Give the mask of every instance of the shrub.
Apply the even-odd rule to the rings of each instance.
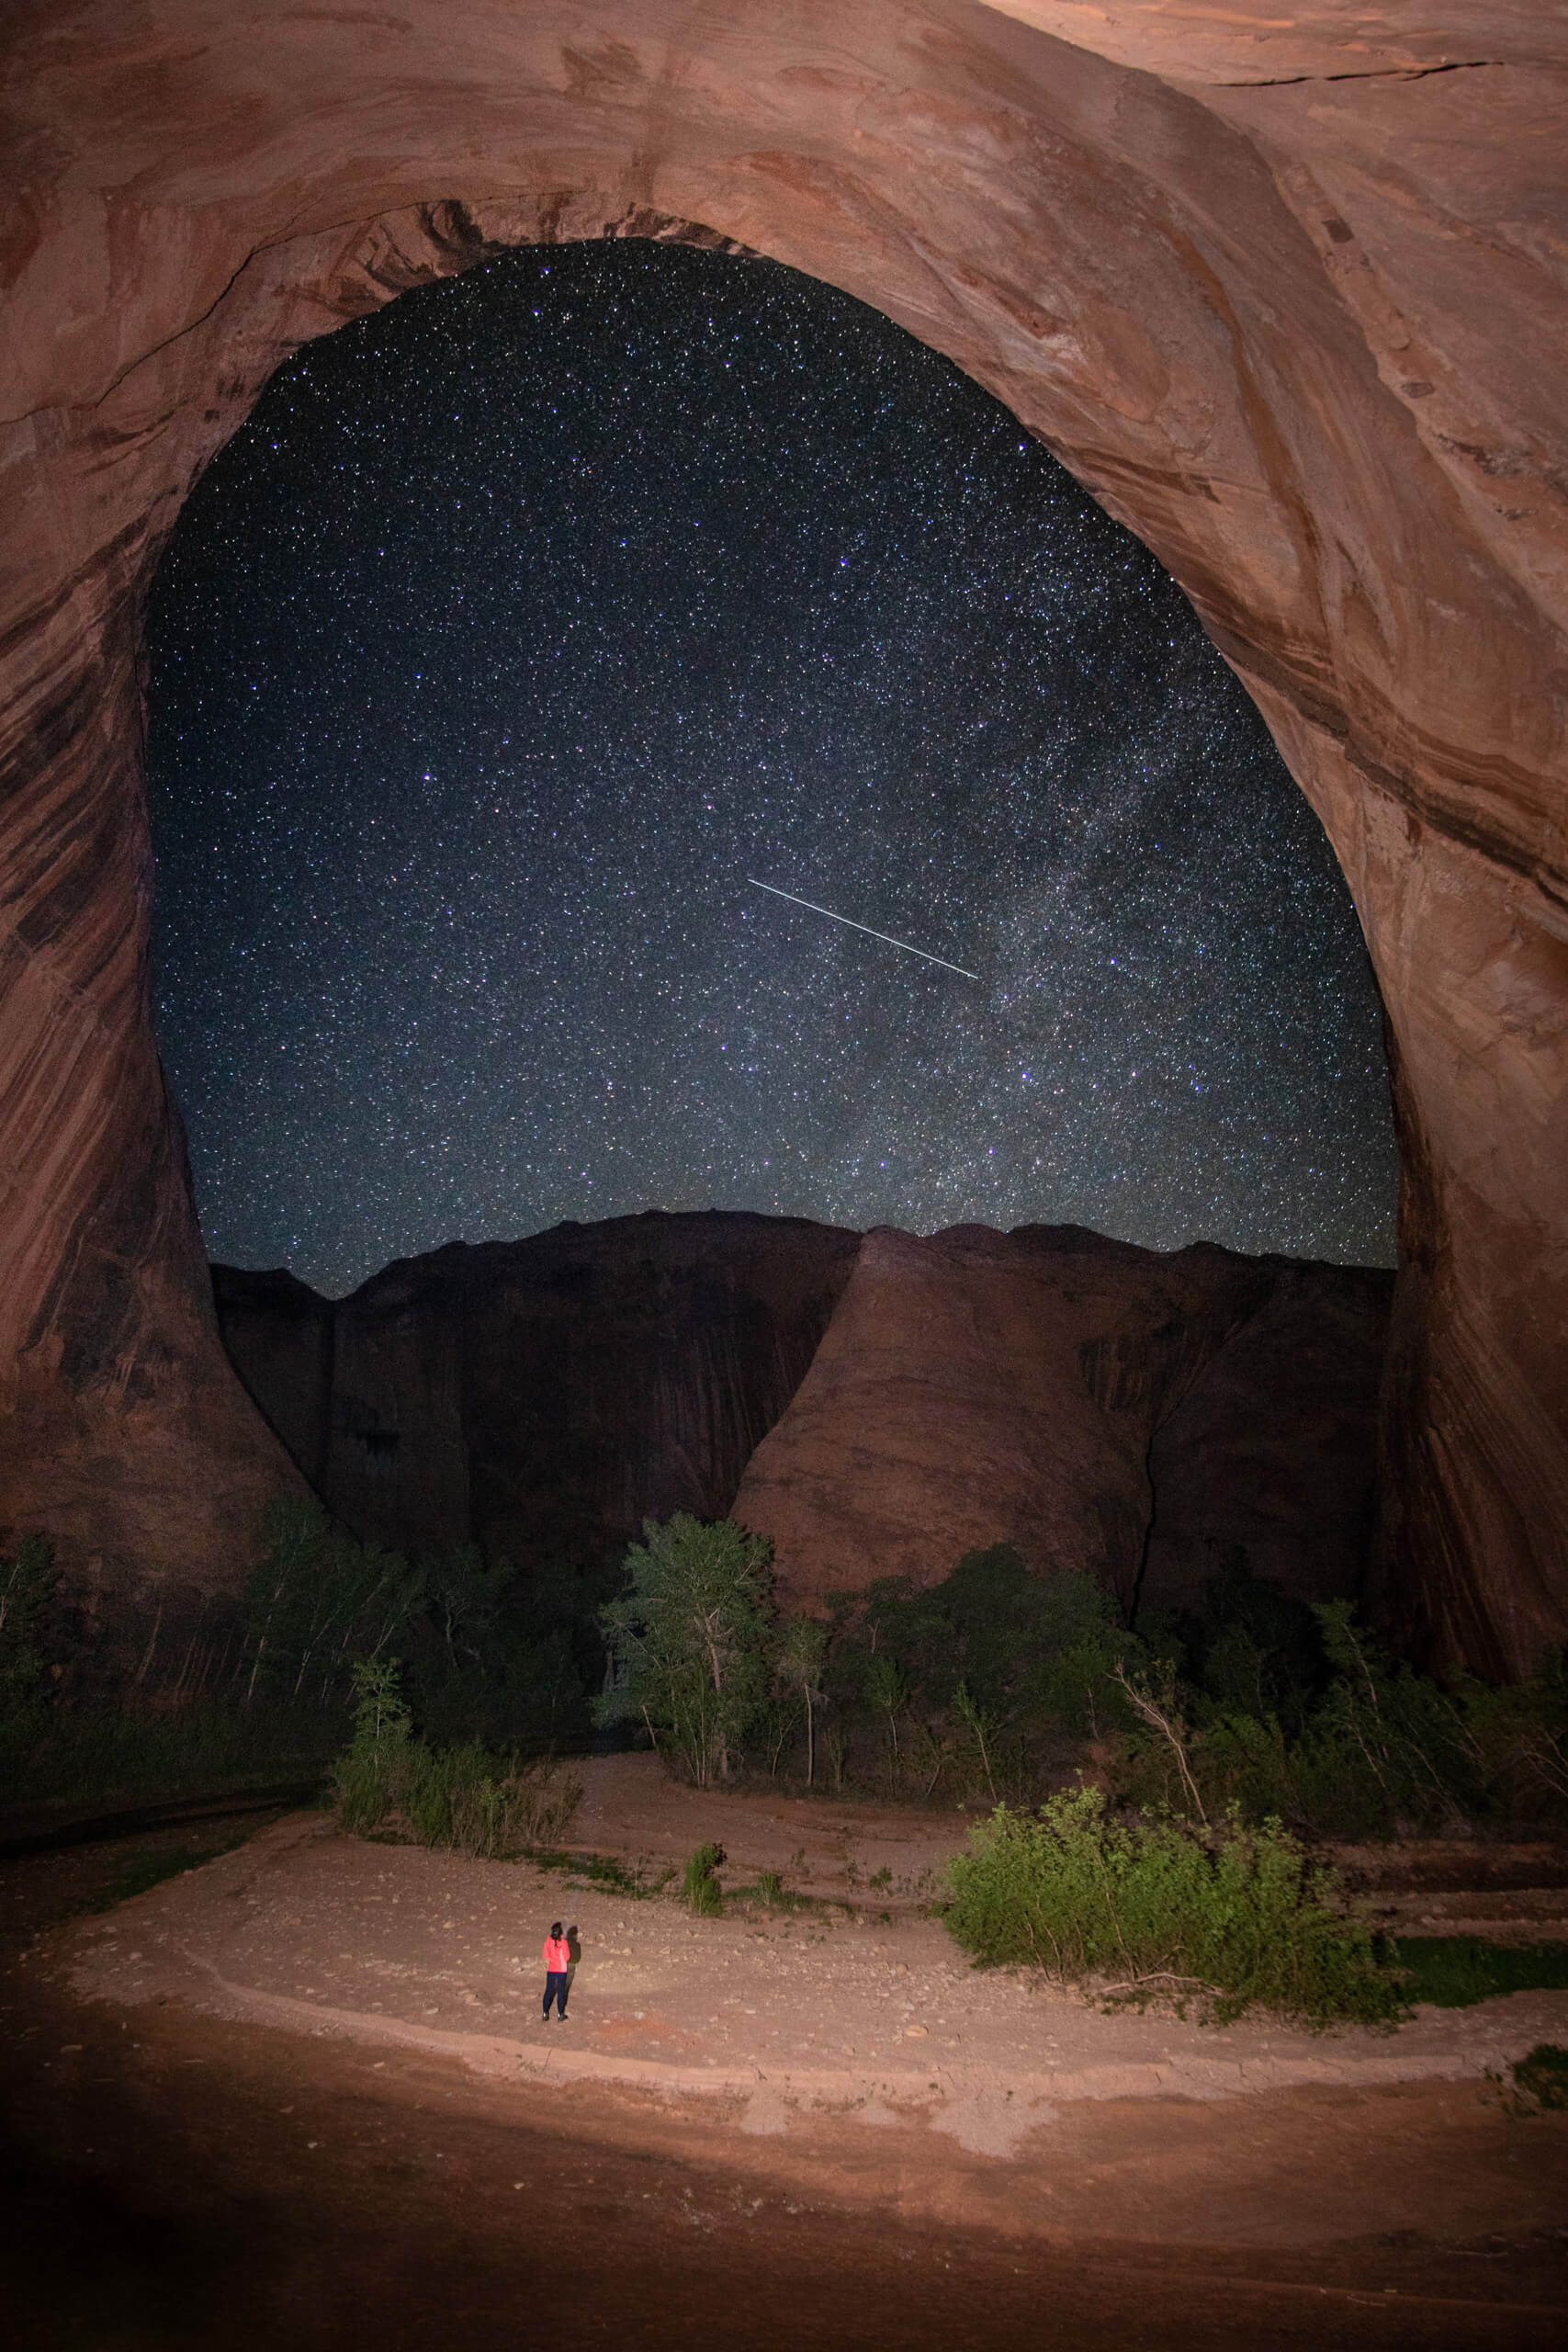
[[[1534,2046],[1525,2058],[1512,2064],[1513,2096],[1508,2103],[1515,2115],[1528,2115],[1568,2109],[1568,2048],[1544,2042]]]
[[[998,1807],[949,1866],[945,1922],[957,1941],[984,1963],[1018,1962],[1038,1966],[1064,1982],[1099,1976],[1103,1993],[1134,1998],[1164,1991],[1224,2020],[1257,2005],[1322,2026],[1342,2021],[1391,2022],[1403,2009],[1396,1984],[1377,1963],[1369,1930],[1332,1908],[1339,1889],[1332,1873],[1310,1864],[1301,1846],[1274,1821],[1248,1830],[1234,1814],[1209,1835],[1171,1818],[1112,1819],[1098,1789],[1055,1796],[1034,1815]]]
[[[387,1659],[361,1659],[352,1665],[351,1679],[355,1700],[354,1724],[350,1744],[333,1765],[333,1785],[339,1823],[349,1834],[369,1835],[409,1796],[414,1768],[410,1712],[400,1694],[397,1665]]]
[[[1393,1961],[1403,1973],[1404,1995],[1408,2001],[1455,2009],[1522,1991],[1568,1989],[1568,1944],[1526,1945],[1495,1944],[1476,1937],[1394,1939],[1392,1949]]]
[[[723,1892],[716,1871],[726,1858],[723,1847],[713,1843],[705,1843],[694,1851],[685,1865],[682,1888],[684,1899],[694,1916],[719,1917],[723,1909]]]
[[[356,1697],[354,1736],[334,1768],[338,1818],[351,1834],[368,1835],[392,1818],[404,1820],[417,1842],[487,1859],[555,1843],[564,1834],[581,1798],[581,1783],[549,1758],[524,1766],[514,1758],[498,1758],[476,1740],[443,1749],[412,1738],[411,1713],[400,1696],[398,1668],[387,1660],[358,1661],[352,1671]]]
[[[326,1778],[344,1729],[342,1709],[324,1710],[313,1703],[299,1707],[213,1702],[183,1709],[175,1714],[136,1714],[107,1705],[51,1705],[43,1712],[36,1736],[17,1759],[14,1791],[35,1802],[86,1799],[106,1802],[285,1782],[302,1784]],[[5,1785],[4,1747],[0,1746],[0,1785]]]
[[[555,1843],[565,1834],[581,1796],[581,1783],[549,1758],[527,1765],[495,1757],[478,1741],[447,1749],[415,1744],[407,1803],[407,1815],[418,1843],[443,1846],[476,1858],[491,1859]]]

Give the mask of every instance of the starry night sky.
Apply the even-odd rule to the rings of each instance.
[[[988,395],[873,311],[781,266],[635,243],[523,251],[314,344],[279,374],[188,501],[153,591],[151,730],[158,1034],[186,1125],[209,1252],[344,1292],[395,1255],[648,1208],[741,1207],[929,1231],[956,1222],[1077,1221],[1159,1249],[1206,1237],[1236,1247],[1391,1263],[1395,1168],[1377,996],[1348,896],[1324,837],[1250,705],[1164,572]],[[979,972],[968,981],[747,888],[752,875]]]

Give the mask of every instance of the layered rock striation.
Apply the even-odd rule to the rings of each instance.
[[[203,1288],[187,1182],[149,1028],[138,644],[146,584],[182,495],[279,360],[310,335],[516,242],[613,234],[691,236],[769,253],[871,301],[990,387],[1170,569],[1266,716],[1348,872],[1387,1008],[1405,1170],[1400,1283],[1383,1399],[1386,1566],[1410,1629],[1431,1651],[1513,1670],[1568,1634],[1568,503],[1567,20],[1532,0],[1452,0],[1369,15],[1348,0],[1260,13],[1167,0],[807,0],[694,11],[674,0],[402,1],[394,12],[182,0],[14,9],[4,35],[6,225],[0,246],[0,1528],[46,1527],[76,1576],[233,1580],[284,1457],[229,1379]]]
[[[469,1543],[521,1566],[594,1559],[626,1544],[648,1516],[725,1516],[750,1455],[800,1387],[860,1249],[859,1236],[807,1221],[741,1215],[649,1215],[584,1226],[567,1224],[524,1241],[449,1246],[389,1266],[342,1302],[328,1302],[287,1273],[213,1269],[224,1343],[254,1400],[330,1510],[361,1537],[416,1555]]]
[[[336,1304],[286,1274],[213,1270],[223,1339],[247,1389],[323,1500],[356,1533],[415,1554],[472,1542],[525,1567],[597,1558],[626,1543],[648,1515],[736,1516],[773,1538],[783,1599],[809,1607],[891,1574],[935,1583],[973,1546],[1009,1541],[1037,1573],[1070,1567],[1105,1579],[1130,1617],[1144,1603],[1190,1600],[1239,1544],[1254,1572],[1306,1599],[1359,1592],[1366,1572],[1375,1481],[1377,1396],[1393,1275],[1196,1248],[1162,1257],[1072,1227],[856,1235],[801,1221],[711,1213],[562,1226],[526,1241],[447,1248],[395,1264]]]
[[[886,1228],[868,1234],[822,1347],[793,1403],[751,1458],[733,1505],[736,1517],[773,1537],[782,1589],[808,1607],[890,1574],[936,1583],[968,1549],[1009,1542],[1034,1572],[1087,1571],[1111,1586],[1129,1620],[1146,1605],[1191,1601],[1239,1545],[1253,1571],[1304,1599],[1359,1593],[1367,1567],[1375,1487],[1377,1397],[1393,1277],[1367,1271],[1236,1255],[1204,1245],[1160,1256],[1074,1227],[957,1228],[924,1239]]]

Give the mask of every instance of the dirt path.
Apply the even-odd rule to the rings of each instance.
[[[1568,2039],[1568,1994],[1519,1995],[1463,2012],[1426,2011],[1393,2033],[1354,2029],[1320,2036],[1262,2019],[1213,2028],[1156,2012],[1110,2015],[1021,1971],[976,1972],[918,1904],[965,1822],[672,1788],[650,1757],[618,1757],[591,1773],[579,1832],[649,1867],[718,1838],[738,1878],[772,1867],[796,1885],[861,1898],[861,1906],[694,1919],[671,1899],[639,1902],[565,1875],[336,1836],[322,1815],[295,1815],[74,1939],[72,1983],[82,1995],[131,2004],[172,1998],[211,2014],[453,2056],[489,2075],[619,2085],[724,2102],[747,2136],[779,2136],[805,2111],[837,2111],[880,2129],[902,2118],[980,2154],[1009,2157],[1054,2128],[1063,2108],[1109,2098],[1221,2099],[1306,2086],[1365,2088],[1401,2081],[1482,2082],[1540,2041]],[[580,1953],[567,2024],[540,2021],[538,1946],[554,1914],[575,1921]]]
[[[310,1815],[285,1820],[190,1874],[12,1949],[1,2020],[17,2167],[7,2220],[25,2225],[10,2261],[39,2345],[499,2345],[547,2316],[577,2344],[899,2345],[1040,2343],[1043,2310],[1075,2345],[1556,2344],[1568,2330],[1568,2116],[1510,2116],[1484,2073],[1540,2039],[1568,2040],[1568,1996],[1523,1996],[1377,2035],[1312,2036],[1100,2013],[1002,1973],[974,1975],[935,1924],[873,1895],[874,1911],[706,1921],[527,1870],[344,1839]],[[967,1824],[672,1792],[615,1758],[585,1804],[584,1842],[671,1859],[716,1836],[739,1863],[842,1894],[884,1867],[915,1883]],[[577,1917],[582,1955],[566,2028],[538,2023],[536,1944],[556,1914]],[[87,2306],[87,2277],[107,2262],[120,2319]]]

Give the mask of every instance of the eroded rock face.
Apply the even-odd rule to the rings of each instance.
[[[415,1555],[471,1542],[524,1567],[598,1558],[625,1545],[649,1515],[736,1516],[773,1538],[784,1600],[808,1605],[890,1574],[937,1582],[971,1546],[1010,1541],[1036,1572],[1072,1567],[1107,1580],[1124,1608],[1192,1600],[1239,1544],[1255,1572],[1308,1600],[1359,1593],[1365,1581],[1373,1515],[1378,1392],[1393,1275],[1198,1248],[1162,1257],[1075,1227],[955,1228],[927,1240],[885,1228],[862,1237],[805,1221],[712,1213],[566,1225],[522,1242],[451,1246],[389,1267],[344,1301],[327,1301],[288,1273],[212,1270],[223,1341],[250,1395],[331,1510],[359,1535]]]
[[[324,1300],[288,1275],[213,1269],[223,1339],[247,1388],[330,1509],[359,1535],[414,1554],[471,1543],[520,1566],[596,1558],[628,1543],[648,1515],[725,1516],[750,1454],[795,1395],[826,1329],[861,1245],[857,1235],[800,1220],[734,1215],[653,1215],[582,1226],[568,1224],[524,1241],[449,1247],[389,1266],[341,1303]]]
[[[773,1538],[782,1591],[807,1606],[892,1574],[933,1585],[971,1548],[1010,1542],[1035,1573],[1068,1569],[1094,1574],[1114,1589],[1127,1617],[1150,1601],[1190,1600],[1238,1541],[1256,1571],[1308,1599],[1356,1592],[1366,1569],[1374,1481],[1376,1401],[1392,1277],[1198,1248],[1162,1257],[1073,1227],[960,1227],[923,1239],[886,1228],[870,1233],[817,1359],[793,1404],[752,1457],[735,1500],[735,1516]]]
[[[1393,1277],[1381,1271],[1269,1259],[1261,1261],[1256,1306],[1236,1324],[1154,1430],[1148,1460],[1155,1503],[1140,1598],[1144,1606],[1190,1606],[1210,1578],[1242,1555],[1249,1570],[1300,1600],[1366,1599],[1375,1529],[1378,1399],[1387,1343]]]
[[[1261,707],[1347,867],[1390,1014],[1406,1171],[1403,1265],[1384,1405],[1388,1571],[1416,1634],[1485,1668],[1521,1666],[1568,1631],[1568,836],[1563,819],[1568,440],[1563,159],[1568,20],[1527,0],[1450,0],[1369,16],[1345,0],[1263,14],[1168,1],[808,0],[695,12],[665,0],[500,9],[490,0],[400,0],[397,11],[234,9],[226,0],[87,1],[11,13],[6,38],[0,478],[6,527],[0,595],[0,1164],[6,1185],[0,1291],[0,1527],[47,1526],[78,1573],[231,1582],[242,1572],[258,1498],[288,1468],[229,1379],[203,1292],[187,1185],[148,1028],[137,636],[149,572],[186,488],[281,357],[309,335],[513,242],[610,233],[696,235],[769,252],[873,302],[992,388],[1167,564]]]

